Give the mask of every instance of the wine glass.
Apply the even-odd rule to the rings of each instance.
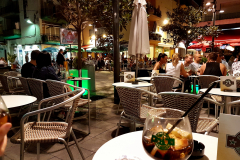
[[[143,146],[147,154],[151,157],[155,159],[162,160],[185,160],[189,158],[192,152],[193,148],[193,141],[191,127],[190,122],[187,116],[182,118],[181,116],[185,113],[179,110],[168,108],[159,108],[155,109],[150,109],[146,118],[143,131],[142,140]],[[179,120],[181,121],[173,130],[173,131],[168,134],[168,130]]]
[[[4,101],[0,95],[0,127],[4,124],[11,121],[10,118],[9,110],[8,109]]]

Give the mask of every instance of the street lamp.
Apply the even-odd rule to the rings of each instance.
[[[221,10],[221,4],[220,6],[220,10],[216,10],[216,7],[217,1],[215,0],[212,2],[208,2],[207,1],[206,6],[210,6],[212,3],[212,6],[208,8],[209,13],[211,10],[213,12],[213,16],[212,20],[213,22],[213,26],[215,26],[216,16],[216,12],[223,13],[224,11],[225,10]],[[214,48],[214,36],[212,36],[212,52]]]

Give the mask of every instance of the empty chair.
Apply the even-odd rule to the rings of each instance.
[[[182,84],[181,92],[183,92],[184,88],[184,84],[183,81],[180,80],[180,79],[170,76],[157,76],[152,78],[152,84],[153,82],[155,89],[156,87],[156,92],[159,93],[168,91],[172,91],[173,89],[174,82],[177,81],[181,83],[179,84]],[[156,106],[156,104],[157,100],[155,98],[154,106]]]
[[[23,88],[25,91],[27,95],[32,95],[30,91],[30,89],[26,78],[23,77],[19,77],[20,82],[21,81]]]
[[[203,102],[205,100],[220,106],[223,106],[223,104],[216,102],[213,100],[209,98],[205,98],[197,104],[189,113],[188,116],[191,124],[191,128],[193,132],[209,134],[217,125],[218,124],[218,120],[214,118],[200,117],[200,112],[202,108]],[[164,105],[164,107],[169,108],[178,109],[183,111],[187,111],[197,100],[200,96],[198,95],[184,93],[174,92],[163,92],[158,94],[161,95]]]
[[[21,128],[19,132],[14,135],[10,140],[13,143],[20,143],[20,160],[24,160],[24,147],[25,143],[37,143],[37,159],[39,159],[40,147],[40,143],[46,143],[53,142],[57,143],[60,142],[64,144],[71,159],[73,160],[73,156],[71,151],[68,146],[68,140],[66,142],[65,139],[70,139],[69,138],[71,133],[71,135],[82,157],[82,159],[85,159],[83,154],[81,150],[75,135],[72,129],[72,123],[75,111],[77,107],[80,96],[86,91],[83,89],[79,90],[77,90],[56,96],[44,99],[39,103],[39,107],[40,109],[43,102],[47,102],[52,100],[56,98],[57,99],[62,98],[60,97],[65,97],[71,94],[76,93],[76,95],[66,100],[61,103],[45,108],[25,114],[21,120],[20,125]],[[66,122],[46,122],[40,121],[40,114],[47,112],[52,111],[61,107],[70,102],[74,102],[70,110],[68,111],[70,112],[69,117]],[[38,121],[36,122],[31,122],[25,123],[26,119],[31,116],[35,116],[33,115],[38,115]]]
[[[1,94],[11,94],[20,93],[24,93],[24,90],[20,88],[15,88],[13,84],[12,79],[14,79],[14,77],[12,77],[4,75],[0,75],[0,79],[4,92]]]
[[[45,81],[37,79],[31,78],[27,78],[27,81],[31,92],[34,97],[36,97],[38,102],[40,102],[43,98],[44,100],[44,97],[43,84],[46,83]]]
[[[210,84],[214,82],[214,81],[218,81],[219,79],[219,77],[218,76],[206,75],[200,75],[199,77],[198,75],[199,84],[201,88],[208,88]],[[208,95],[208,97],[210,97],[214,99],[216,101],[220,103],[222,102],[222,96],[214,95]],[[210,104],[208,101],[208,117],[210,113]],[[216,111],[216,106],[215,109]]]
[[[134,122],[134,126],[135,126],[135,123],[144,124],[147,114],[149,109],[153,109],[154,108],[146,105],[142,105],[141,100],[142,94],[147,93],[157,97],[158,95],[151,92],[147,91],[137,88],[118,87],[116,87],[120,100],[122,107],[123,105],[123,110],[120,116],[120,118],[117,129],[116,136],[118,136],[118,134],[122,119],[126,119],[130,121]]]
[[[46,81],[49,91],[50,96],[55,96],[61,94],[62,94],[67,91],[67,86],[72,87],[75,89],[81,89],[83,88],[79,87],[62,82],[53,80],[46,80]],[[88,114],[88,125],[89,135],[90,133],[90,101],[91,103],[90,96],[90,92],[88,89],[84,89],[88,91],[88,99],[79,98],[81,99],[78,102],[78,108],[82,109],[83,110],[87,110]],[[60,97],[62,98],[52,100],[53,103],[56,104],[60,103],[69,98],[65,97]],[[72,103],[67,103],[64,107],[69,109],[72,105]],[[68,116],[68,114],[67,113],[66,120]],[[88,106],[85,106],[86,105]]]
[[[9,72],[5,72],[4,75],[15,77],[19,76],[17,75],[21,73],[14,71],[7,71]]]

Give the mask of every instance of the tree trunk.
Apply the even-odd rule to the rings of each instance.
[[[77,31],[78,35],[78,57],[77,55],[78,59],[78,69],[79,71],[82,67],[82,58],[81,45],[81,36],[82,30],[80,29]]]

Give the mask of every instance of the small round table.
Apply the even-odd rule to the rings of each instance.
[[[136,131],[138,132],[133,132],[119,136],[110,140],[100,147],[93,157],[93,160],[115,160],[122,156],[123,155],[130,155],[135,156],[141,159],[142,160],[152,160],[154,159],[149,156],[148,156],[143,147],[142,142],[142,131]],[[197,160],[216,160],[217,156],[217,154],[218,138],[206,135],[201,134],[193,133],[193,139],[203,143],[205,146],[205,156]]]
[[[11,108],[19,107],[22,106],[30,104],[35,102],[37,99],[36,97],[25,95],[3,95],[2,98],[4,101],[8,109]]]
[[[135,79],[137,79],[137,80],[150,81],[152,77],[139,77]]]
[[[74,81],[74,85],[77,86],[77,81],[88,80],[92,79],[91,78],[85,77],[77,77],[73,79],[66,79],[69,80]]]
[[[231,97],[240,97],[240,92],[225,92],[220,90],[222,89],[218,88],[213,88],[209,93],[209,94],[223,96],[224,98],[224,102],[223,100],[224,106],[224,108],[227,114],[231,114],[231,106],[227,106],[227,103],[231,102]],[[200,89],[200,92],[204,92],[208,89],[206,88],[202,89]]]
[[[139,88],[142,87],[149,87],[153,85],[150,83],[144,82],[140,82],[137,84],[128,83],[122,82],[118,82],[111,84],[116,87],[122,86],[127,87]]]

